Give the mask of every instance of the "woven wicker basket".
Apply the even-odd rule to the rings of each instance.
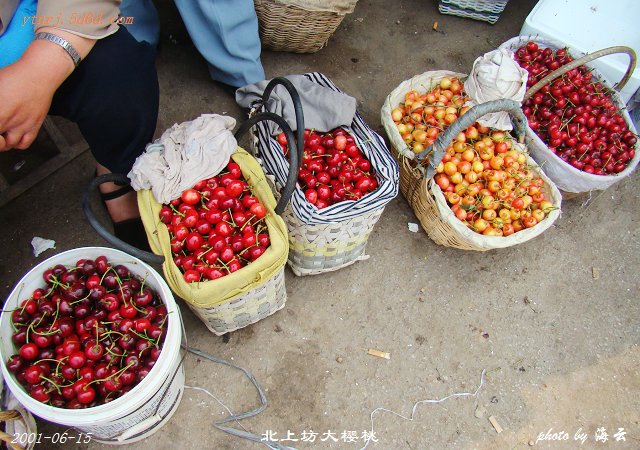
[[[465,233],[461,228],[462,223],[448,209],[443,208],[444,200],[443,194],[431,178],[426,178],[422,170],[418,169],[414,161],[408,159],[396,152],[393,154],[398,158],[400,169],[400,188],[403,195],[407,200],[428,236],[437,244],[448,247],[452,247],[464,250],[487,251],[496,248],[514,245],[532,238],[539,233],[527,237],[509,245],[489,246],[476,244],[464,236],[473,232]],[[549,180],[538,167],[536,171],[544,180],[548,187],[545,191],[545,195],[552,200],[557,210],[551,212],[543,227],[537,230],[541,232],[550,227],[559,216],[562,196],[550,179]],[[506,238],[494,237],[493,240],[502,239],[503,243],[507,243]],[[533,160],[529,159],[529,164],[536,166]],[[435,198],[440,198],[441,202],[439,203]]]
[[[287,228],[284,220],[278,215],[290,198],[290,193],[286,194],[277,206],[264,172],[258,162],[239,146],[230,158],[240,166],[243,175],[256,197],[267,207],[268,213],[265,219],[271,241],[271,245],[262,256],[251,264],[221,279],[204,281],[197,283],[188,283],[183,279],[181,270],[174,263],[169,245],[170,237],[166,227],[157,219],[161,206],[150,190],[138,191],[138,203],[150,246],[156,254],[144,252],[121,241],[101,226],[90,205],[89,194],[97,191],[100,184],[111,181],[120,184],[128,184],[128,178],[120,174],[106,174],[93,180],[83,199],[83,208],[89,222],[100,235],[113,245],[144,260],[163,265],[163,273],[170,287],[205,324],[210,331],[217,335],[222,335],[259,321],[283,308],[287,298],[284,273],[288,252]],[[278,125],[286,127],[285,133],[290,144],[294,142],[293,134],[283,118]],[[275,119],[259,114],[252,123]],[[291,175],[291,186],[296,179]],[[235,134],[239,139],[240,129]]]
[[[485,251],[489,249],[468,242],[460,237],[449,221],[443,221],[428,180],[414,162],[395,152],[394,155],[398,158],[400,169],[400,188],[403,195],[407,200],[428,236],[437,244],[444,246],[467,250]]]
[[[316,52],[325,46],[332,35],[346,15],[340,12],[308,10],[294,5],[286,5],[273,0],[254,0],[255,9],[258,19],[260,36],[263,47],[276,51],[283,51],[299,53],[312,53]]]
[[[304,224],[293,213],[288,207],[283,216],[289,232],[289,250],[288,263],[293,272],[298,276],[318,274],[337,270],[358,261],[369,258],[365,253],[365,247],[370,234],[383,212],[384,208],[379,209],[345,221],[319,225]]]
[[[549,228],[560,215],[561,195],[555,185],[542,171],[532,158],[528,158],[528,163],[545,182],[545,194],[557,209],[551,212],[545,220],[531,229],[526,229],[507,237],[483,236],[469,229],[456,217],[448,206],[440,189],[434,182],[432,177],[426,175],[424,166],[419,163],[402,139],[391,117],[391,110],[396,107],[409,89],[416,89],[421,92],[427,92],[445,76],[459,76],[463,75],[445,71],[435,71],[424,73],[402,83],[388,96],[381,111],[381,119],[392,146],[394,155],[399,162],[400,178],[400,189],[429,237],[437,244],[464,250],[486,251],[511,246],[533,238]],[[490,112],[494,112],[506,106],[514,113],[518,114],[520,127],[524,128],[526,121],[516,102],[501,100],[474,107],[448,128],[425,153],[434,150],[433,158],[437,161],[441,159],[442,153],[452,140],[451,135],[456,127],[467,121],[475,122],[479,111],[483,111],[480,116]]]
[[[500,15],[506,6],[508,0],[439,0],[439,11],[444,14],[454,15],[461,17],[484,21],[494,24],[499,19]]]
[[[207,328],[216,335],[221,335],[239,329],[263,319],[283,308],[287,299],[286,292],[283,266],[274,276],[259,287],[235,298],[213,307],[199,307],[187,302],[189,307],[204,323]]]
[[[320,211],[308,202],[299,186],[292,193],[291,201],[281,215],[287,227],[289,244],[288,265],[297,276],[311,275],[334,271],[369,257],[365,253],[366,243],[386,204],[396,197],[398,189],[398,168],[383,139],[368,126],[357,112],[347,130],[370,161],[378,182],[378,189],[353,202],[341,202]],[[252,133],[251,148],[267,175],[267,180],[276,198],[281,196],[283,179],[281,175],[286,174],[288,182],[292,175],[297,180],[299,165],[287,160],[273,134],[264,124],[259,124]],[[290,86],[293,102],[297,122],[298,142],[304,142],[304,114],[295,87]],[[327,78],[318,72],[304,75],[319,85],[337,92],[342,92]],[[271,91],[268,85],[263,94],[262,105],[266,105]]]

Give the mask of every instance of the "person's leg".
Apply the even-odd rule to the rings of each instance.
[[[242,86],[263,80],[265,76],[262,64],[260,60],[261,45],[258,30],[258,23],[253,0],[174,0],[191,38],[196,47],[208,63],[211,76],[214,80],[236,87]]]
[[[154,5],[152,0],[123,0],[120,7],[120,12],[122,17],[128,18],[131,23],[127,23],[124,25],[132,36],[139,42],[147,42],[155,48],[158,44],[160,35],[160,26],[158,12]]]
[[[138,156],[144,151],[146,144],[152,141],[157,121],[159,97],[159,90],[155,62],[155,51],[147,43],[139,43],[122,27],[118,32],[98,41],[90,53],[55,94],[50,114],[63,116],[77,123],[98,164],[96,173],[101,174],[110,172],[127,174]],[[135,192],[129,192],[105,202],[113,222],[116,235],[126,241],[135,241],[144,236],[139,217]],[[100,187],[104,194],[122,189],[114,184],[104,184]],[[145,239],[141,242],[128,242],[136,245],[145,244]]]

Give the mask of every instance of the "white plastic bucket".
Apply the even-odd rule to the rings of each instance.
[[[100,442],[119,445],[131,443],[147,437],[157,431],[172,415],[178,407],[184,391],[184,369],[180,349],[182,334],[182,319],[170,289],[162,277],[152,268],[142,261],[119,250],[101,247],[88,247],[65,251],[42,262],[27,273],[16,286],[6,301],[0,320],[0,354],[2,373],[8,387],[21,404],[34,415],[57,424],[73,427]],[[147,376],[129,392],[114,401],[95,407],[79,410],[59,408],[46,405],[32,398],[6,367],[6,360],[17,351],[12,341],[11,311],[37,288],[43,286],[42,273],[47,269],[59,263],[68,266],[75,265],[79,259],[94,259],[101,255],[105,255],[111,264],[125,264],[132,273],[145,279],[145,283],[155,290],[166,306],[168,311],[167,332],[160,357]]]

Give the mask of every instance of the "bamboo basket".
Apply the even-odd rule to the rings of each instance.
[[[289,231],[289,252],[288,263],[293,272],[299,276],[318,274],[338,270],[355,262],[369,258],[365,253],[367,241],[375,225],[384,211],[384,207],[378,209],[344,221],[318,225],[305,224],[294,215],[290,208],[286,209],[283,217]]]
[[[222,335],[236,330],[257,322],[275,313],[285,306],[287,296],[285,289],[284,266],[271,278],[267,280],[261,285],[224,302],[211,307],[194,305],[186,301],[187,306],[199,317],[210,331],[217,335]]]
[[[365,253],[367,241],[385,206],[398,194],[398,171],[395,159],[390,154],[384,140],[367,125],[357,111],[350,126],[344,127],[370,161],[379,184],[379,188],[355,202],[343,202],[332,205],[320,212],[306,200],[299,186],[295,191],[288,206],[284,210],[282,216],[287,226],[289,245],[288,265],[297,276],[314,275],[334,271],[368,258]],[[300,165],[286,159],[278,143],[264,124],[260,124],[253,132],[252,149],[268,176],[274,195],[278,198],[281,194],[282,175],[297,178]],[[303,143],[305,126],[301,102],[297,95],[292,96],[296,119],[296,128],[298,135],[298,143]],[[341,92],[328,78],[319,73],[305,74],[312,80],[324,87]],[[267,104],[271,90],[268,85],[263,92],[259,108]],[[298,152],[297,160],[301,163],[303,147],[288,147]],[[295,93],[295,88],[291,84],[288,89],[291,94]]]
[[[288,231],[289,251],[287,263],[294,274],[298,276],[316,275],[341,269],[359,261],[370,258],[366,253],[366,245],[370,235],[383,212],[385,205],[371,211],[361,213],[349,219],[318,224],[306,223],[298,218],[293,211],[290,202],[283,211],[282,216]],[[280,199],[282,188],[273,175],[268,175],[267,180],[271,187],[275,198]],[[255,134],[252,140],[252,148],[255,154],[260,154],[266,147]],[[258,157],[258,161],[262,162],[262,158]]]
[[[100,184],[111,181],[120,184],[128,184],[128,178],[121,174],[105,174],[93,180],[83,198],[83,210],[92,227],[111,244],[128,253],[155,264],[162,264],[164,276],[173,292],[178,295],[213,334],[222,335],[259,321],[283,308],[287,298],[284,273],[289,249],[286,224],[280,216],[288,203],[296,181],[294,173],[290,176],[277,205],[260,164],[239,146],[231,157],[241,168],[244,177],[256,196],[267,209],[266,222],[272,244],[260,258],[239,270],[219,279],[192,283],[184,282],[181,271],[173,261],[169,244],[170,238],[167,228],[156,219],[162,205],[156,201],[151,190],[138,191],[138,203],[150,246],[156,254],[142,251],[118,239],[101,225],[91,207],[88,196],[97,190]],[[272,113],[262,113],[251,118],[236,131],[236,138],[247,132],[250,126],[265,120],[275,121],[283,130],[290,145],[295,145],[293,133],[283,118]],[[293,157],[293,164],[297,166],[297,152]]]
[[[339,10],[333,11],[328,8],[325,10],[307,9],[297,5],[275,0],[254,0],[255,9],[258,18],[259,30],[262,46],[270,50],[300,53],[313,53],[323,48],[344,18],[347,12],[352,12],[353,8],[345,12]],[[357,0],[352,0],[354,7]]]
[[[499,18],[501,13],[505,8],[508,0],[439,0],[438,4],[440,13],[489,22],[491,24],[495,24]]]
[[[526,229],[507,237],[497,236],[483,236],[467,228],[465,224],[456,217],[447,204],[442,192],[433,179],[433,171],[421,165],[416,158],[411,159],[401,153],[398,149],[394,148],[396,156],[399,160],[400,172],[400,188],[426,233],[436,244],[465,250],[484,251],[512,246],[532,239],[551,227],[560,214],[562,196],[555,185],[532,159],[528,157],[528,163],[545,184],[543,191],[553,204],[555,208],[545,219],[534,227]],[[474,107],[450,126],[445,132],[440,134],[433,146],[429,147],[423,154],[431,154],[430,168],[437,166],[441,160],[445,150],[458,133],[470,126],[479,118],[488,113],[507,110],[516,117],[514,122],[519,133],[523,138],[526,121],[517,102],[509,100],[497,100]],[[383,114],[383,122],[388,133],[398,131],[392,130],[393,122],[390,118],[386,119]]]

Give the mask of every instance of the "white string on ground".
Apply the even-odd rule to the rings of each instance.
[[[248,431],[241,425],[242,431],[225,425],[230,422],[237,422],[240,420],[256,416],[267,408],[267,402],[266,393],[250,371],[233,363],[209,354],[198,349],[185,345],[184,348],[190,353],[213,362],[225,365],[241,371],[255,387],[260,398],[260,406],[252,410],[237,414],[233,414],[225,405],[212,394],[205,389],[201,388],[197,388],[209,394],[225,407],[229,411],[230,415],[213,423],[214,427],[231,435],[249,440],[265,446],[273,450],[296,450],[291,447],[283,446],[278,443],[252,433]]]
[[[213,394],[209,391],[205,389],[200,387],[192,386],[185,385],[184,387],[186,388],[195,390],[200,391],[205,393],[214,399],[228,412],[230,416],[234,416],[234,413],[219,399]],[[248,431],[238,420],[234,421],[243,429],[246,431]]]
[[[413,405],[411,416],[407,417],[399,413],[382,407],[377,408],[371,412],[370,418],[371,420],[371,431],[364,445],[360,450],[365,450],[374,436],[374,415],[378,412],[384,411],[409,421],[413,421],[415,417],[417,406],[424,403],[441,403],[451,398],[458,397],[476,397],[484,384],[486,369],[483,369],[481,375],[480,384],[474,393],[454,393],[440,399],[429,399],[418,401]]]
[[[581,205],[582,209],[579,216],[575,222],[578,223],[582,220],[587,212],[596,201],[600,199],[600,198],[607,192],[603,190],[598,193],[594,199],[593,195],[594,191],[589,191],[589,196]]]
[[[589,195],[587,199],[586,200],[582,202],[581,207],[584,208],[588,206],[590,206],[592,198],[593,198],[593,191],[589,191]],[[599,195],[598,196],[599,198]]]

